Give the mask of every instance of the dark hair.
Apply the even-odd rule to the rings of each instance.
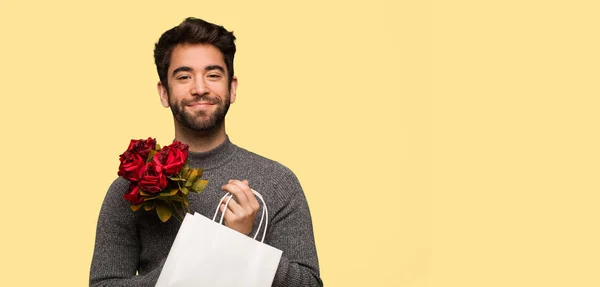
[[[215,46],[222,53],[228,73],[229,85],[231,83],[234,73],[233,63],[236,50],[235,41],[235,37],[232,32],[228,31],[223,27],[197,18],[189,17],[183,21],[180,25],[176,26],[162,34],[159,40],[155,45],[154,54],[155,62],[160,81],[168,92],[168,70],[172,52],[177,45],[184,44],[209,44]]]

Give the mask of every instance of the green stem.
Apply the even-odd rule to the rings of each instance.
[[[180,223],[183,222],[185,215],[186,211],[185,213],[184,206],[186,205],[182,203],[180,208],[172,201],[171,200],[167,200],[167,201],[170,205],[173,211],[173,215]],[[189,213],[189,206],[188,206],[187,209]]]

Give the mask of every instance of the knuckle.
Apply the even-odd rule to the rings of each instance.
[[[254,203],[250,206],[253,208],[251,209],[255,211],[255,212],[259,210],[260,208],[260,206],[256,203]]]

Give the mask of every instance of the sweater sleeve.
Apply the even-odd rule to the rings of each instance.
[[[143,274],[137,275],[139,263],[140,241],[135,220],[135,214],[128,208],[129,204],[122,197],[129,184],[126,180],[119,178],[113,182],[108,191],[101,208],[97,226],[95,245],[90,272],[90,286],[154,286],[160,274],[165,259],[157,266]]]
[[[311,217],[307,201],[300,185],[296,177],[292,173],[282,186],[285,194],[291,194],[288,198],[282,199],[284,203],[283,207],[274,214],[267,237],[267,242],[271,245],[283,251],[282,257],[274,279],[273,286],[303,287],[310,286],[324,286],[320,276],[317,253],[315,244]]]

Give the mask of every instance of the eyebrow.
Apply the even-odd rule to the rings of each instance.
[[[190,67],[186,66],[183,66],[179,67],[174,70],[173,69],[172,76],[175,76],[177,73],[182,72],[191,72],[193,69]]]
[[[190,72],[194,70],[190,67],[186,66],[182,66],[177,68],[172,72],[172,74],[173,76],[180,72]],[[218,70],[222,71],[221,72],[225,73],[225,69],[222,66],[218,65],[209,65],[204,68],[205,71]]]
[[[218,65],[210,65],[205,67],[205,71],[215,70],[219,70],[224,73],[225,73],[225,69],[222,66]]]

